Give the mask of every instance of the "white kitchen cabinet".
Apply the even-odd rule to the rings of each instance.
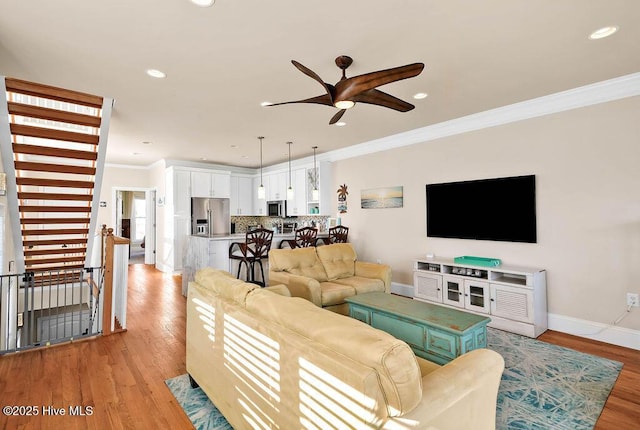
[[[191,197],[218,198],[230,198],[231,192],[231,177],[229,172],[220,173],[205,171],[191,171]]]
[[[253,206],[253,178],[246,176],[231,175],[230,180],[230,188],[231,192],[230,197],[230,214],[233,216],[250,215],[254,215]]]
[[[286,190],[288,186],[288,172],[279,172],[277,173],[271,173],[264,176],[265,182],[267,200],[286,200]]]
[[[546,280],[546,272],[541,269],[508,266],[488,267],[471,266],[456,263],[452,260],[442,259],[426,259],[414,261],[414,299],[457,308],[470,312],[490,316],[491,320],[489,326],[531,337],[537,337],[547,329]]]
[[[292,171],[291,176],[292,185],[294,192],[294,197],[291,199],[287,199],[287,214],[291,216],[303,215],[307,214],[307,208],[306,183],[305,179],[306,173],[306,169],[302,168],[303,169],[297,169]]]
[[[266,199],[258,199],[258,189],[261,184],[261,180],[260,176],[253,179],[253,187],[252,191],[253,201],[253,215],[264,216],[266,215]],[[263,178],[262,183],[265,187],[266,191],[266,185]]]

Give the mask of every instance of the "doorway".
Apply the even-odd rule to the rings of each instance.
[[[119,187],[113,189],[114,212],[113,216],[116,235],[130,239],[130,247],[129,264],[155,264],[156,249],[156,222],[155,201],[156,191],[152,189]]]

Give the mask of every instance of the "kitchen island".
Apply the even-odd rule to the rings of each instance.
[[[194,235],[188,236],[185,250],[183,254],[182,287],[182,292],[186,297],[187,291],[188,283],[194,280],[195,274],[200,268],[211,267],[228,271],[236,276],[239,262],[229,259],[229,246],[234,242],[240,242],[244,243],[246,237],[246,233],[235,233],[233,234]],[[282,240],[289,240],[295,238],[295,233],[286,233],[274,234],[272,242],[272,249],[277,248]],[[266,259],[263,263],[266,280],[264,280],[268,286],[268,262]],[[328,232],[318,232],[318,239],[328,237]]]

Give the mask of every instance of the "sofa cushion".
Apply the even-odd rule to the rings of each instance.
[[[320,282],[326,281],[328,279],[324,268],[317,256],[315,247],[310,247],[306,248],[284,249],[274,249],[269,252],[269,270],[277,272],[282,271],[297,275],[303,276],[315,279]]]
[[[247,297],[246,309],[255,315],[278,324],[319,343],[348,358],[374,369],[378,376],[387,404],[387,411],[390,416],[399,416],[415,408],[421,400],[422,392],[420,369],[414,354],[407,344],[380,330],[375,329],[357,320],[322,309],[303,299],[280,296],[259,290],[253,292]]]
[[[195,281],[202,287],[214,292],[219,295],[232,300],[244,306],[246,297],[250,292],[259,287],[259,285],[247,283],[234,277],[228,272],[207,267],[197,271],[195,275]]]
[[[321,298],[322,306],[327,306],[345,303],[345,298],[350,297],[356,294],[356,290],[351,286],[334,282],[325,281],[320,283],[321,293]]]
[[[355,262],[357,258],[356,252],[351,244],[347,243],[339,243],[325,246],[317,247],[317,254],[325,270],[329,280],[333,280],[353,276],[355,273]]]
[[[339,284],[347,285],[355,289],[356,294],[360,294],[377,291],[384,292],[385,290],[385,286],[383,281],[379,279],[375,279],[362,277],[358,276],[351,276],[353,277],[337,279],[332,282]]]

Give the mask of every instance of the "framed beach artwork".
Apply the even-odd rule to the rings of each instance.
[[[403,186],[395,186],[393,187],[387,187],[362,190],[361,193],[361,208],[365,209],[388,208],[403,208]]]

